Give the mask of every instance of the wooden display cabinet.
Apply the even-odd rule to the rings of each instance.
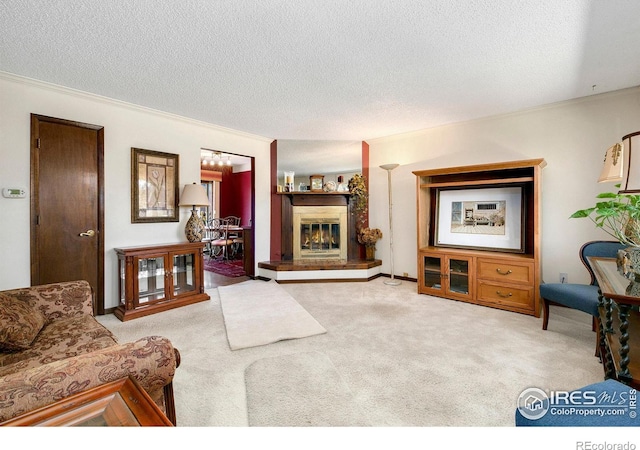
[[[518,161],[418,171],[412,172],[417,176],[418,292],[532,315],[540,316],[540,299],[537,287],[541,281],[540,219],[541,201],[541,171],[546,164],[543,159]],[[512,248],[501,248],[439,243],[436,237],[438,232],[439,194],[444,191],[449,192],[467,189],[501,189],[507,190],[516,186],[521,193],[519,204],[522,213],[517,215],[521,233],[516,233],[516,245]],[[455,213],[460,224],[475,227],[485,226],[489,227],[504,226],[506,231],[505,216],[502,223],[494,223],[495,218],[473,219],[473,208],[466,209],[466,202],[459,210],[442,208],[452,216],[450,220],[453,229]],[[473,232],[481,234],[483,230],[476,228]],[[476,203],[491,203],[485,201]]]
[[[441,252],[427,252],[420,253],[421,269],[418,274],[420,288],[420,292],[427,293],[432,295],[471,301],[473,296],[473,259],[465,255],[461,255],[449,254]]]
[[[123,321],[210,299],[204,288],[204,275],[203,252],[204,246],[203,242],[190,243],[183,243],[159,245],[155,246],[119,248],[115,249],[118,256],[119,276],[119,293],[120,303],[113,314]]]

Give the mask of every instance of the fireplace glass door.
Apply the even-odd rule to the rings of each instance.
[[[305,251],[325,251],[340,250],[340,228],[339,223],[316,223],[310,222],[308,223],[302,223],[300,231],[301,235],[301,249]]]

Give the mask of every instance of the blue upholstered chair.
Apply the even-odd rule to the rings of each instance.
[[[581,260],[589,272],[591,279],[590,284],[558,283],[544,283],[540,285],[539,290],[541,298],[543,301],[543,330],[547,330],[549,318],[549,306],[552,305],[567,307],[585,312],[593,316],[593,328],[596,332],[596,319],[598,315],[598,286],[592,269],[587,261],[587,257],[604,257],[615,258],[618,250],[626,246],[616,241],[591,241],[583,245],[580,250],[579,255]]]

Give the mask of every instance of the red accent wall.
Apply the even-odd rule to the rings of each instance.
[[[369,192],[369,171],[370,167],[369,156],[369,145],[366,141],[362,141],[362,173],[365,180],[365,184],[368,192]],[[361,260],[366,257],[366,251],[364,245],[360,245],[359,250]],[[364,225],[365,227],[369,227],[369,215],[367,210],[367,213]]]
[[[270,223],[271,227],[270,246],[270,261],[280,261],[282,258],[282,239],[281,235],[282,219],[282,199],[277,193],[277,139],[271,142],[270,151],[270,155],[271,165],[270,169],[271,207],[271,212]]]
[[[364,178],[367,191],[369,193],[369,171],[370,167],[369,158],[369,145],[366,141],[362,141],[362,174]],[[367,213],[364,226],[367,227],[369,226],[369,215],[367,210]]]
[[[254,222],[251,216],[251,171],[223,173],[222,180],[220,187],[220,217],[233,216],[241,217],[241,226],[248,226]]]

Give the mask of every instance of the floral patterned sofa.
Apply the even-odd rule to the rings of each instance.
[[[179,360],[179,354],[168,339],[158,336],[148,336],[134,342],[119,344],[111,333],[93,317],[93,292],[87,281],[73,281],[0,291],[0,423],[17,416],[110,381],[130,376],[138,382],[165,413],[171,422],[176,424],[172,382]]]

